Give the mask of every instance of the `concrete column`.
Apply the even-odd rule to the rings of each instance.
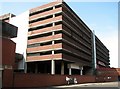
[[[69,75],[72,75],[71,64],[68,64],[69,71]]]
[[[65,75],[64,74],[64,62],[62,62],[61,67],[61,74]]]
[[[52,33],[52,36],[56,35],[55,34],[54,30]],[[53,28],[55,25],[54,21],[52,24]],[[54,44],[54,40],[52,40],[52,46]],[[53,19],[55,17],[54,13],[53,15]]]
[[[83,75],[83,71],[81,69],[80,71],[80,75]]]
[[[55,14],[53,14],[53,18],[55,18]],[[53,22],[53,26],[55,26],[55,22]],[[53,8],[54,11],[55,7],[55,5]]]
[[[52,58],[51,63],[51,74],[55,74],[55,62]],[[54,55],[54,50],[52,50],[52,55]],[[52,45],[54,45],[54,39],[52,42]],[[52,35],[54,35],[54,32],[52,32]]]
[[[80,67],[80,75],[83,75],[83,67]]]
[[[69,71],[69,75],[72,75],[72,71],[70,66]]]
[[[51,74],[55,74],[55,61],[53,60],[51,60]],[[54,40],[52,40],[52,45],[54,45]],[[52,50],[52,55],[54,55],[54,50]],[[53,26],[55,26],[55,23],[53,21]],[[56,33],[52,32],[52,36]],[[54,13],[53,15],[53,19],[55,17]],[[53,8],[54,10],[54,7]]]
[[[53,60],[51,60],[51,74],[55,74],[55,61]]]
[[[27,63],[25,61],[24,66],[24,73],[27,73]]]
[[[2,69],[0,69],[0,89],[2,89]]]

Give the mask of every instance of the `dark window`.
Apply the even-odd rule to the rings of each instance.
[[[55,34],[59,34],[62,33],[62,30],[58,31],[55,31]]]
[[[41,52],[40,55],[47,55],[52,54],[52,51],[47,51],[45,52]]]
[[[30,16],[41,13],[47,11],[54,9],[52,8],[54,7],[49,7],[51,8],[47,8],[36,12],[31,13]]]
[[[60,43],[62,43],[62,40],[55,40],[55,44]]]
[[[54,17],[51,15],[44,17],[36,19],[36,20],[29,21],[29,23],[38,22],[36,21],[41,21]]]
[[[54,7],[57,8],[61,7],[61,5],[57,5],[57,6]]]
[[[58,21],[60,22],[55,22],[55,25],[59,25],[62,24],[62,21]]]
[[[35,43],[37,44],[33,44],[27,45],[27,48],[35,47],[40,46],[40,43]]]
[[[55,17],[62,15],[62,13],[58,13],[54,15],[56,16]]]
[[[51,24],[47,24],[45,25],[39,26],[34,28],[30,28],[29,31],[31,31],[41,29],[45,28],[50,27],[53,25]]]
[[[46,52],[42,52],[32,53],[27,53],[27,56],[36,56],[47,55],[52,54],[52,51],[44,51]]]
[[[52,43],[52,41],[43,43],[39,44],[42,46],[48,45],[51,45]]]
[[[49,33],[41,34],[33,36],[28,37],[28,40],[37,38],[44,37],[52,35],[52,32]]]
[[[40,56],[40,55],[39,51],[38,53],[27,53],[27,56]]]
[[[62,53],[62,50],[55,50],[54,53],[57,54]]]

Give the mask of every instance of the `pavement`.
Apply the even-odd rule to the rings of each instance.
[[[92,83],[80,84],[70,85],[58,86],[54,86],[43,88],[37,88],[38,89],[120,89],[120,82],[106,82],[104,83]],[[36,88],[35,88],[35,89],[36,89]]]

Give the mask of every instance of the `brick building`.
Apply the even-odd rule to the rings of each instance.
[[[0,38],[0,50],[1,52],[0,57],[2,57],[0,61],[0,88],[5,87],[10,87],[14,84],[11,84],[14,82],[10,82],[7,80],[13,81],[13,75],[15,63],[15,53],[16,43],[9,39],[12,38],[17,37],[17,27],[14,26],[6,22],[4,22],[0,20],[0,33],[1,31]]]
[[[67,74],[71,75],[74,74],[87,75],[92,74],[95,68],[106,67],[108,68],[110,64],[109,55],[109,51],[104,45],[98,38],[80,18],[66,3],[61,1],[62,2],[52,2],[32,9],[20,15],[15,17],[11,17],[9,22],[13,24],[18,27],[18,35],[19,40],[20,40],[17,47],[17,49],[22,49],[24,50],[20,51],[17,52],[23,55],[23,61],[22,61],[17,64],[22,64],[22,68],[17,67],[20,70],[25,70],[25,72],[30,73],[34,73],[61,74]],[[24,45],[21,41],[21,40],[26,43]],[[20,45],[25,46],[21,48]],[[19,35],[21,33],[23,35]],[[28,33],[27,35],[25,34]]]

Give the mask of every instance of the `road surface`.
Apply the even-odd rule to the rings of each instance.
[[[91,83],[81,84],[69,85],[59,86],[55,86],[43,88],[36,88],[39,89],[120,89],[119,86],[120,88],[120,82],[108,82],[106,83]]]

